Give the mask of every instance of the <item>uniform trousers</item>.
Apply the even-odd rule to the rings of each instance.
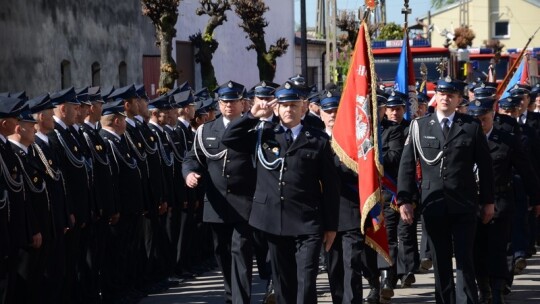
[[[473,252],[477,222],[476,213],[463,213],[461,214],[447,214],[439,216],[429,216],[423,215],[422,220],[424,221],[433,259],[436,293],[436,303],[455,304],[455,303],[464,304],[476,304],[478,301],[477,289],[475,280],[475,276]],[[454,252],[456,263],[456,283],[454,284],[452,260],[452,252]]]
[[[211,223],[210,225],[212,232],[214,244],[214,252],[218,265],[224,276],[224,283],[226,302],[238,304],[243,303],[250,303],[252,276],[253,257],[252,234],[252,229],[247,222],[239,222],[235,223]]]
[[[268,243],[265,233],[257,229],[253,228],[253,242],[255,254],[259,276],[261,280],[270,280],[272,275],[272,271],[271,269],[269,252]]]
[[[416,207],[414,220],[411,225],[404,223],[400,217],[397,228],[399,243],[398,241],[397,270],[397,274],[400,276],[415,272],[419,267],[419,256],[417,232],[417,221],[419,214]]]
[[[511,228],[511,216],[496,217],[489,224],[478,223],[476,238],[474,246],[475,252],[475,268],[477,277],[489,277],[508,280],[510,273],[508,268],[506,259]]]
[[[342,231],[338,232],[331,248],[328,254],[327,265],[331,294],[333,303],[362,303],[362,263],[361,258],[364,247],[364,238],[359,228],[354,230]]]
[[[318,272],[319,255],[322,244],[322,234],[315,234],[295,236],[280,236],[271,234],[267,234],[271,259],[272,272],[274,285],[276,296],[276,302],[281,304],[304,303],[308,304],[313,303],[317,303],[316,284],[316,280]]]

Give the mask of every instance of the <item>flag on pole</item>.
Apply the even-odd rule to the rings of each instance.
[[[508,83],[501,95],[500,99],[510,96],[511,95],[507,92],[517,84],[520,83],[524,84],[528,82],[529,75],[528,74],[528,58],[527,56],[523,56],[520,64],[518,68],[515,72],[511,79]]]
[[[334,150],[344,164],[350,169],[358,173],[358,181],[361,217],[361,229],[365,236],[366,243],[392,264],[389,254],[387,235],[382,214],[382,209],[380,201],[380,184],[383,173],[382,165],[379,160],[380,148],[377,111],[376,84],[376,78],[369,34],[366,23],[362,21],[359,30],[343,93],[341,99],[335,122],[332,143]],[[371,217],[372,224],[364,230],[364,222]]]
[[[405,111],[404,118],[409,121],[413,119],[417,111],[418,107],[416,92],[416,85],[414,67],[408,37],[407,30],[405,27],[403,42],[397,71],[394,84],[394,89],[409,96]]]

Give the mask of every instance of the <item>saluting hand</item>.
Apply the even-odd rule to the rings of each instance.
[[[414,209],[411,204],[404,204],[399,207],[399,209],[402,221],[407,224],[409,225],[413,223],[414,219]]]
[[[268,102],[263,100],[254,104],[250,110],[252,115],[257,118],[266,117],[270,116],[270,115],[273,111],[273,107],[276,103],[278,99],[274,99]]]
[[[199,180],[201,176],[198,174],[194,172],[192,172],[188,174],[186,178],[186,185],[191,188],[193,188],[197,187],[198,183],[198,179]]]

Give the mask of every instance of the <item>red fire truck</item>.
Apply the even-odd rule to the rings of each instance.
[[[442,59],[450,60],[450,52],[447,48],[439,47],[431,47],[429,41],[424,39],[411,39],[410,42],[414,66],[416,80],[421,82],[422,78],[420,69],[422,62],[427,66],[427,85],[428,95],[433,95],[434,83],[439,77],[439,73],[437,67]],[[400,54],[401,54],[402,40],[390,40],[386,41],[373,41],[372,46],[375,64],[375,68],[379,82],[381,82],[386,86],[392,85],[395,78],[398,66]]]

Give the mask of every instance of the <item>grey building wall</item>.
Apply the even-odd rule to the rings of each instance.
[[[29,96],[60,90],[62,85],[62,62],[69,62],[70,77],[71,83],[65,83],[64,87],[71,85],[77,87],[92,85],[92,65],[96,62],[100,66],[99,74],[100,86],[120,85],[119,66],[124,61],[126,69],[126,83],[142,83],[143,76],[142,63],[143,55],[159,54],[159,50],[155,45],[154,30],[149,18],[141,15],[140,0],[0,0],[0,91],[18,91],[25,90]]]

